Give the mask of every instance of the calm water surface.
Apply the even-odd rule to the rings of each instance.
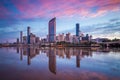
[[[107,49],[87,48],[64,48],[60,49],[54,48],[30,48],[16,47],[14,48],[0,48],[0,80],[120,80],[120,49]]]

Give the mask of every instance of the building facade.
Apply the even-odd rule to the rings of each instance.
[[[23,44],[27,44],[27,37],[25,36],[23,36]]]
[[[49,38],[48,36],[49,40],[50,43],[56,42],[56,18],[54,18],[49,21],[49,25],[48,28],[49,26],[48,34]]]
[[[24,32],[20,31],[20,42],[22,45],[23,41],[23,33]]]
[[[76,36],[79,36],[79,23],[77,23],[76,26]]]
[[[63,34],[58,34],[60,35],[56,36],[56,42],[60,42],[65,41],[64,37],[64,33],[61,33]]]
[[[27,44],[30,44],[30,27],[27,27]]]

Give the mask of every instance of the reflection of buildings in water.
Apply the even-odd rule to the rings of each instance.
[[[20,48],[20,60],[23,60],[23,50],[24,49]]]
[[[108,48],[101,48],[100,47],[99,52],[103,52],[106,53],[104,52],[109,53],[110,51],[110,49]]]
[[[25,48],[23,48],[23,55],[26,55],[27,53],[27,49]]]
[[[71,57],[70,53],[70,49],[69,48],[65,48],[65,50],[66,58],[70,59]]]
[[[30,54],[30,48],[27,48],[27,62],[29,66],[31,63],[31,59],[30,61],[31,57],[30,59],[31,52]]]
[[[70,59],[72,55],[73,56],[76,56],[76,67],[80,67],[80,61],[82,57],[87,56],[92,56],[92,51],[90,49],[86,49],[74,48],[66,48],[65,50],[66,58]]]
[[[92,58],[92,51],[89,51],[89,54]]]
[[[44,48],[41,48],[40,51],[40,53],[42,53],[46,54],[47,58],[49,55],[49,50]]]
[[[82,50],[77,50],[76,57],[76,67],[80,67],[80,58],[81,58],[80,54],[82,54]]]
[[[91,48],[93,52],[94,51],[96,53],[102,52],[106,53],[110,53],[108,52],[113,51],[114,52],[114,48],[107,47],[103,47],[105,48]],[[115,49],[117,49],[118,52],[118,49],[116,48]]]
[[[49,69],[52,73],[56,74],[56,56],[55,49],[50,48],[49,51]]]
[[[36,55],[37,54],[39,54],[39,49],[37,47],[35,50]]]
[[[52,49],[49,47],[47,48],[40,48],[40,52],[46,54],[47,57],[49,57],[49,49]],[[58,55],[58,49],[54,48],[51,48],[55,50],[53,51],[57,54],[55,55]]]
[[[77,49],[76,52],[77,52],[76,55],[76,67],[80,67],[80,61],[84,56],[88,56],[86,57],[91,56],[92,56],[92,51],[89,49]]]
[[[56,49],[56,55],[58,55],[60,57],[64,58],[64,53],[65,55],[64,50],[65,49]]]
[[[19,47],[16,48],[17,52],[18,54],[19,52]]]
[[[71,57],[74,56],[74,59],[76,63],[75,66],[79,68],[81,66],[80,62],[83,61],[81,59],[85,57],[92,56],[92,51],[94,50],[89,49],[85,49],[81,48],[83,49],[79,48],[67,48],[57,49],[53,48],[47,49],[42,49],[40,50],[40,48],[34,48],[20,47],[21,48],[17,47],[15,48],[17,52],[20,52],[20,60],[23,60],[23,55],[27,55],[27,64],[30,65],[31,63],[31,59],[37,55],[38,53],[39,55],[39,49],[41,52],[41,53],[45,52],[45,53],[49,58],[49,63],[48,64],[50,72],[54,73],[55,75],[56,73],[56,55],[59,56],[58,59],[60,57],[65,58],[66,55],[66,58],[71,59],[69,58],[73,58]],[[102,51],[105,49],[100,50]],[[68,60],[70,61],[72,60]]]
[[[69,59],[73,56],[76,56],[76,67],[80,67],[80,60],[86,56],[92,56],[92,52],[91,49],[87,49],[75,48],[65,48],[59,49],[53,48],[47,49],[43,49],[31,47],[21,47],[23,48],[19,47],[21,48],[16,48],[21,50],[19,50],[20,52],[20,59],[21,61],[23,59],[23,55],[27,55],[27,64],[30,65],[31,63],[31,59],[34,58],[38,53],[39,55],[39,49],[41,52],[42,53],[46,52],[45,53],[47,57],[48,55],[49,59],[49,68],[51,72],[56,74],[56,55],[58,55],[60,57],[64,58],[64,56],[67,56],[65,57]]]
[[[73,56],[76,56],[76,48],[72,48],[73,52]]]
[[[71,47],[69,50],[70,59],[71,57],[72,54],[73,56],[73,49]]]
[[[23,55],[27,55],[27,62],[29,66],[31,64],[31,60],[29,59],[31,59],[37,55],[38,53],[39,55],[39,48],[35,48],[25,47],[21,47],[17,48],[18,52],[20,49],[20,60],[23,60]],[[19,50],[18,51],[18,49],[19,49]]]
[[[82,57],[87,56],[87,57],[92,56],[92,51],[88,49],[87,50],[83,50],[82,53]]]
[[[49,57],[49,50],[46,50],[46,56]]]
[[[30,65],[31,61],[30,59],[34,58],[38,53],[39,55],[39,49],[35,48],[29,48],[28,46],[27,51],[28,61],[28,65]]]
[[[66,48],[64,49],[57,49],[56,51],[56,55],[58,55],[60,57],[64,57],[65,54],[67,56],[65,57],[69,59],[73,56],[76,56],[76,67],[80,67],[80,61],[84,56],[88,56],[86,57],[91,56],[92,56],[92,52],[91,49],[87,49],[73,48]]]

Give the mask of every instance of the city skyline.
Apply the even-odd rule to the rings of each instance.
[[[120,15],[119,17],[120,11],[120,1],[118,0],[74,0],[70,0],[69,2],[66,0],[62,0],[58,1],[54,0],[51,0],[51,2],[48,0],[35,0],[37,1],[29,0],[23,0],[16,2],[18,1],[12,0],[1,0],[0,3],[0,11],[1,9],[0,18],[0,35],[1,37],[0,42],[9,41],[16,41],[16,37],[17,39],[19,36],[19,32],[22,31],[24,35],[27,35],[26,30],[27,27],[30,26],[32,30],[32,32],[36,34],[39,37],[46,37],[46,36],[48,33],[48,23],[51,18],[56,17],[57,17],[56,24],[56,32],[57,34],[62,33],[66,33],[70,32],[70,33],[74,34],[76,33],[75,29],[76,27],[76,23],[79,23],[80,25],[80,29],[83,33],[93,35],[93,38],[102,37],[108,38],[112,39],[116,37],[116,38],[120,38]]]

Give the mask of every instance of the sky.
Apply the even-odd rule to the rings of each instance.
[[[0,42],[4,42],[6,41],[13,42],[17,40],[15,39],[20,37],[20,31],[23,31],[24,35],[26,35],[27,27],[30,26],[31,28],[31,32],[40,37],[46,37],[46,36],[48,33],[48,21],[54,17],[56,17],[56,30],[57,34],[63,33],[67,33],[70,32],[73,36],[75,33],[75,27],[76,23],[79,23],[80,25],[80,32],[81,30],[84,34],[88,34],[93,36],[93,38],[95,38],[102,37],[111,39],[118,38],[120,39],[120,0],[0,0]]]

